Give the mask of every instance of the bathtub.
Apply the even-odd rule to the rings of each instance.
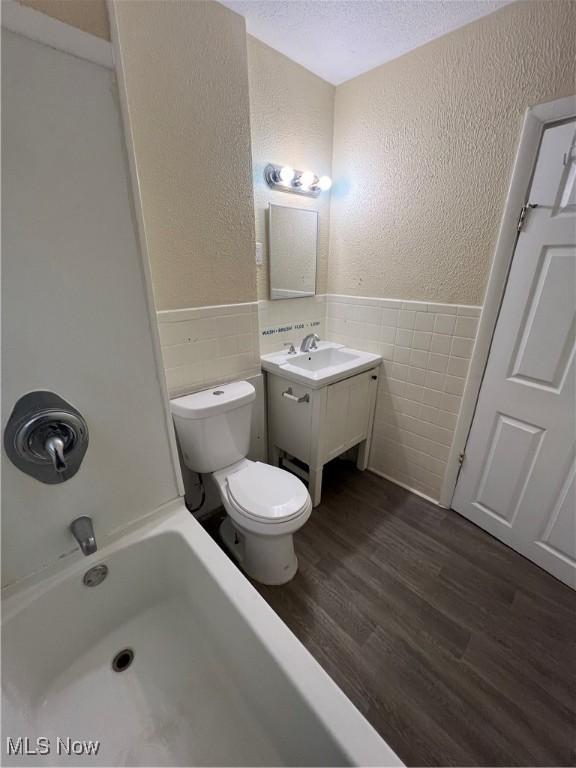
[[[332,765],[403,765],[392,751],[183,506],[178,508],[53,576],[8,597],[3,603],[2,630],[2,765],[168,765],[175,766],[214,765]],[[84,573],[96,564],[106,564],[109,575],[97,586],[84,586]],[[125,649],[118,672],[113,667],[113,658]]]

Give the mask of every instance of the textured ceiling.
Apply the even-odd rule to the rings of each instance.
[[[401,55],[429,41],[506,5],[511,0],[221,0],[223,4],[246,18],[249,33],[331,83],[339,84]]]

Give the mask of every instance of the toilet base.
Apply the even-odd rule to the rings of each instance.
[[[263,584],[273,586],[285,584],[294,577],[298,569],[298,561],[295,553],[292,534],[286,534],[278,536],[260,536],[252,532],[245,531],[237,525],[227,516],[220,526],[219,532],[222,540],[230,553],[249,577]]]

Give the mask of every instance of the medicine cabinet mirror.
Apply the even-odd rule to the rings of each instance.
[[[270,294],[271,299],[288,299],[312,296],[316,293],[317,247],[318,233],[318,211],[270,204],[269,209],[269,230]]]

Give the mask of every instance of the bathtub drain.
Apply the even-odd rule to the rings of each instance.
[[[134,653],[132,649],[126,648],[117,653],[112,662],[112,667],[115,672],[122,672],[129,668],[133,661],[134,657]]]
[[[83,575],[83,582],[85,586],[92,587],[99,585],[108,575],[108,568],[104,563],[91,568]]]

